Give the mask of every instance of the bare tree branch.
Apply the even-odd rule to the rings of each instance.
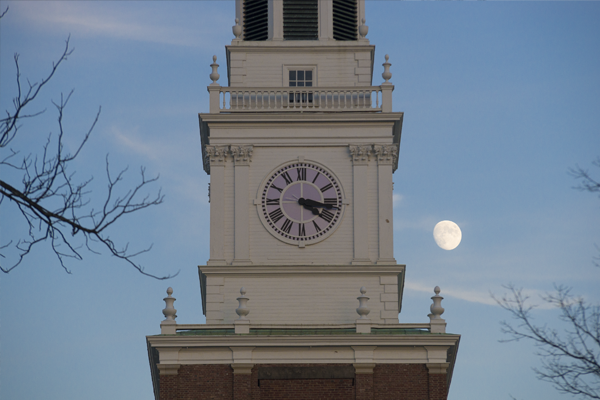
[[[600,399],[600,306],[587,304],[582,298],[571,295],[570,290],[563,286],[556,286],[554,292],[542,297],[544,301],[560,311],[559,320],[566,324],[566,328],[560,332],[545,325],[536,325],[532,313],[534,306],[527,304],[528,298],[521,290],[513,285],[507,285],[509,293],[501,298],[493,297],[499,305],[510,313],[515,323],[501,322],[502,332],[510,337],[503,342],[525,340],[533,341],[538,350],[536,354],[542,359],[543,368],[534,370],[540,380],[550,382],[558,391],[591,399]]]
[[[88,186],[92,180],[75,181],[75,172],[69,172],[69,166],[78,156],[89,139],[99,119],[100,107],[92,123],[73,153],[66,152],[63,143],[65,135],[63,123],[64,113],[73,92],[65,96],[61,94],[60,101],[52,102],[57,112],[58,134],[56,138],[49,135],[40,155],[27,154],[17,163],[18,151],[9,147],[18,134],[24,120],[41,115],[45,110],[29,111],[32,103],[55,74],[58,68],[73,52],[67,39],[62,54],[45,77],[36,83],[23,82],[20,71],[18,53],[14,57],[16,72],[17,94],[13,99],[14,110],[6,110],[6,116],[0,120],[0,168],[8,168],[21,174],[20,182],[9,182],[2,173],[0,183],[0,203],[6,200],[19,211],[27,228],[27,236],[0,245],[0,256],[5,259],[5,252],[11,249],[17,253],[17,261],[7,266],[0,264],[0,271],[7,273],[20,265],[23,260],[38,244],[48,242],[64,271],[70,272],[65,262],[67,258],[82,259],[81,246],[72,241],[82,237],[86,249],[97,254],[94,243],[102,246],[115,256],[145,275],[160,279],[169,279],[172,275],[160,277],[145,272],[142,265],[134,261],[134,257],[150,250],[152,246],[137,252],[129,252],[129,244],[119,245],[112,240],[107,231],[124,216],[162,203],[164,197],[160,190],[154,195],[145,194],[147,188],[158,180],[158,176],[147,179],[144,167],[140,172],[141,180],[133,187],[122,190],[124,176],[127,169],[121,171],[115,176],[111,175],[108,154],[106,160],[107,191],[101,209],[90,208],[90,190]]]
[[[587,191],[593,193],[598,193],[600,198],[600,181],[592,177],[588,170],[584,169],[577,165],[575,168],[569,169],[569,174],[579,181],[579,184],[574,188],[582,191]],[[596,167],[600,168],[600,157],[599,157],[591,163]]]

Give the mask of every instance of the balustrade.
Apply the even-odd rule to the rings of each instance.
[[[211,112],[268,112],[303,111],[382,111],[382,86],[366,86],[364,87],[312,87],[308,88],[274,87],[254,87],[250,88],[234,87],[221,87],[217,90],[211,91],[211,96],[218,96],[219,111],[211,109]]]

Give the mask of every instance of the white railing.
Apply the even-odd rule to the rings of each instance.
[[[393,84],[378,86],[352,87],[249,87],[222,87],[218,85],[209,85],[208,90],[210,94],[210,113],[257,112],[296,112],[300,111],[337,112],[352,111],[391,112],[391,95]]]

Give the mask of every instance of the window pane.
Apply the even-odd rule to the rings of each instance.
[[[296,71],[289,71],[289,79],[290,81],[294,80],[295,82],[296,78]]]
[[[307,70],[309,71],[305,71],[306,77],[305,79],[308,80],[312,80],[312,70]]]
[[[298,72],[297,70],[297,79],[300,80],[304,80],[304,71],[299,70]]]
[[[303,87],[304,86],[304,82],[298,82],[297,85],[299,87]]]
[[[290,81],[289,83],[289,87],[294,87],[296,86],[296,82],[294,82]]]
[[[312,82],[308,81],[306,83],[305,81],[305,86],[308,87],[312,87]]]

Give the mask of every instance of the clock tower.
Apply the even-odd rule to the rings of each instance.
[[[382,83],[374,87],[375,48],[366,37],[364,0],[236,0],[234,38],[225,53],[227,87],[222,85],[217,57],[212,57],[209,112],[199,114],[202,157],[205,172],[210,175],[210,260],[198,268],[205,325],[177,325],[171,292],[167,298],[166,319],[161,325],[163,335],[147,337],[156,398],[179,400],[196,380],[195,390],[223,393],[222,399],[316,398],[309,393],[332,392],[331,399],[413,398],[445,399],[460,336],[446,334],[438,288],[428,324],[398,324],[406,266],[396,263],[393,252],[393,172],[397,170],[403,113],[392,111],[391,65],[387,54],[383,63]]]

